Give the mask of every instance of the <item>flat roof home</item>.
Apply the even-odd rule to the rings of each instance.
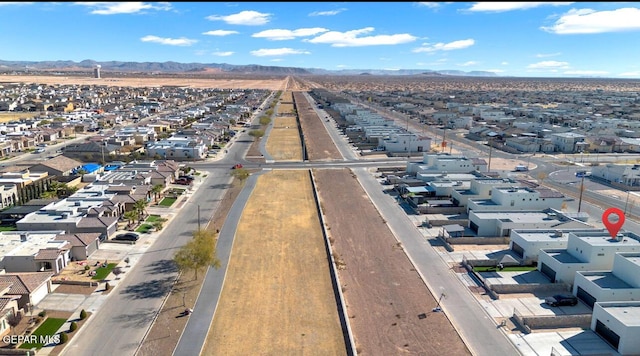
[[[621,232],[614,239],[606,232],[569,232],[567,246],[563,249],[541,249],[538,259],[538,270],[544,274],[553,282],[561,282],[573,286],[577,272],[612,270],[615,255],[620,252],[633,253],[640,252],[640,236],[630,232]]]

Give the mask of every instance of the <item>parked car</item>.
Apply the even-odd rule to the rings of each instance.
[[[548,297],[545,298],[545,303],[552,307],[561,306],[574,306],[578,304],[578,298],[570,294],[558,294]]]
[[[136,233],[132,232],[128,232],[128,233],[119,234],[113,238],[115,239],[113,240],[124,241],[132,241],[134,242],[138,240],[139,239],[139,235]]]
[[[192,181],[185,178],[179,178],[174,182],[175,184],[184,185],[190,185]]]
[[[243,168],[243,165],[238,163],[239,164],[234,165],[231,169],[238,169]]]
[[[192,182],[195,178],[195,177],[188,175],[182,175],[177,179],[184,179],[190,182]]]

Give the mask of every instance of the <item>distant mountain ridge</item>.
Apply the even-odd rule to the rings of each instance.
[[[258,74],[282,74],[303,75],[307,74],[322,75],[359,75],[363,74],[376,75],[413,75],[495,77],[496,73],[485,71],[475,71],[467,72],[456,70],[443,70],[437,71],[425,69],[405,69],[393,70],[359,69],[326,70],[324,69],[253,65],[237,65],[222,63],[183,63],[170,61],[164,62],[140,62],[106,61],[102,62],[91,60],[85,60],[78,62],[66,60],[48,61],[10,61],[0,60],[0,71],[9,71],[40,70],[44,71],[57,70],[91,70],[100,64],[102,71],[139,72],[177,73],[191,73],[204,72],[210,69],[231,73]]]

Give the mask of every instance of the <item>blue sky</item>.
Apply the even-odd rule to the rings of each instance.
[[[97,2],[93,3],[77,2],[0,2],[0,60],[42,61],[47,60],[165,62],[250,64],[329,69],[403,69],[492,71],[501,76],[534,77],[574,77],[591,76],[617,78],[640,78],[640,2],[377,2],[203,2]]]

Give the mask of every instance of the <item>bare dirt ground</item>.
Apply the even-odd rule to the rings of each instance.
[[[144,87],[180,86],[198,88],[248,89],[257,89],[280,90],[286,86],[286,79],[252,79],[241,78],[237,79],[225,78],[216,79],[215,77],[209,78],[155,78],[150,76],[146,77],[110,77],[105,73],[101,79],[97,79],[89,77],[69,76],[43,76],[45,75],[34,76],[0,75],[0,82],[16,82],[33,83],[51,85],[100,85],[111,86]]]
[[[346,301],[349,321],[355,340],[358,353],[364,355],[395,355],[402,354],[425,355],[467,355],[471,354],[444,313],[432,312],[437,302],[424,283],[394,236],[349,169],[318,169],[314,172],[330,238],[342,288]]]
[[[225,279],[225,283],[203,351],[203,355],[284,355],[301,354],[324,355],[345,355],[346,348],[338,315],[336,301],[331,282],[325,247],[317,210],[315,205],[309,172],[304,170],[278,170],[261,175],[238,224],[231,257]],[[283,199],[272,199],[278,195]]]
[[[342,159],[341,154],[334,144],[326,129],[318,116],[302,92],[293,92],[293,97],[303,133],[309,160],[325,160]]]
[[[268,153],[272,156],[274,160],[283,160],[302,161],[302,148],[301,141],[297,125],[297,121],[295,117],[275,117],[273,122],[273,126],[267,138],[266,149]]]

